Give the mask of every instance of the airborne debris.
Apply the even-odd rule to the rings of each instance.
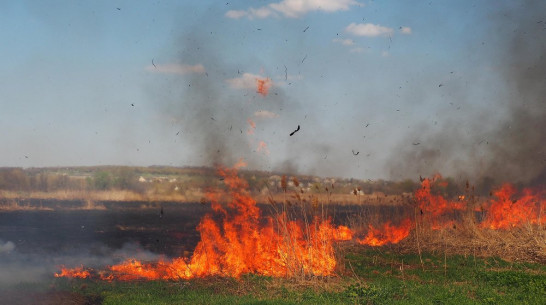
[[[308,26],[302,31],[305,32],[309,29],[309,26]]]
[[[307,57],[307,53],[303,59],[302,60],[302,64],[304,62]]]
[[[352,150],[353,155],[355,155],[355,156],[359,154],[359,151],[355,153],[355,152],[356,151]]]
[[[300,125],[298,125],[296,130],[294,130],[291,134],[290,132],[290,136],[292,136],[297,132],[300,130]]]
[[[154,62],[154,59],[152,59],[152,64],[157,70],[157,67]]]

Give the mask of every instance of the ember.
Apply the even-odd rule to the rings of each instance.
[[[256,125],[254,121],[252,119],[248,118],[247,121],[249,125],[249,127],[247,131],[247,134],[250,135],[254,134],[254,131],[256,127]]]
[[[267,96],[269,89],[270,88],[272,83],[270,78],[260,79],[261,78],[256,78],[256,91],[263,96]]]
[[[269,155],[269,148],[268,150],[267,145],[264,141],[260,141],[256,150],[258,152],[263,152],[265,155]]]

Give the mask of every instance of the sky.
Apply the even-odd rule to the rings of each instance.
[[[0,70],[0,167],[37,167],[111,165],[231,166],[242,157],[250,169],[364,179],[413,179],[438,173],[463,179],[492,176],[510,180],[532,181],[545,178],[546,141],[543,129],[545,73],[546,8],[540,1],[377,1],[338,0],[204,1],[9,1],[0,2],[0,51],[3,61]],[[262,80],[267,92],[258,92],[257,81]]]

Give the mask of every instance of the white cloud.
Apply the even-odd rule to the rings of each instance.
[[[339,43],[346,46],[350,46],[354,45],[354,41],[351,39],[339,39],[335,38],[337,39],[333,39],[333,42]]]
[[[201,64],[192,65],[176,64],[163,64],[165,65],[158,64],[153,65],[146,66],[147,71],[160,73],[171,74],[180,74],[180,75],[192,73],[198,73],[200,74],[205,73],[205,67]]]
[[[400,31],[402,34],[406,34],[408,35],[412,33],[412,29],[409,27],[400,27]]]
[[[225,15],[226,17],[234,19],[238,19],[243,17],[249,14],[246,11],[242,10],[229,10]]]
[[[231,88],[238,89],[249,89],[256,88],[258,79],[265,79],[265,78],[259,75],[257,75],[249,73],[243,73],[241,77],[236,78],[226,79],[226,81],[229,85]]]
[[[281,13],[286,17],[296,18],[301,16],[311,11],[316,11],[333,12],[342,10],[343,11],[348,10],[350,7],[358,4],[358,2],[354,0],[285,0],[278,3],[274,3],[270,4],[271,8]]]
[[[253,17],[260,18],[266,18],[275,15],[275,12],[269,8],[267,7],[262,7],[257,9],[251,8],[248,11],[248,15]]]
[[[352,23],[346,27],[345,31],[354,35],[359,36],[375,37],[378,36],[387,36],[393,34],[393,30],[394,29],[378,25],[375,25],[370,23],[361,24]]]
[[[259,110],[254,113],[254,116],[258,118],[265,118],[269,119],[278,117],[279,115],[273,112],[265,110]]]
[[[303,16],[309,12],[316,11],[331,12],[348,10],[350,7],[360,4],[355,0],[284,0],[277,3],[272,3],[266,6],[261,7],[257,9],[251,8],[245,11],[244,10],[234,11],[233,10],[229,11],[225,14],[226,17],[236,19],[246,16],[250,19],[257,18],[266,18],[272,16],[277,16],[281,15],[288,18],[297,18]]]

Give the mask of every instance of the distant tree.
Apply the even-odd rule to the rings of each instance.
[[[105,171],[97,171],[94,175],[93,180],[95,189],[100,190],[107,190],[111,188],[112,186],[112,178],[109,172]]]
[[[115,177],[113,180],[113,186],[120,189],[131,190],[135,188],[137,181],[138,183],[138,178],[136,173],[135,170],[129,167],[119,167],[115,172]]]
[[[405,179],[399,183],[399,188],[401,192],[408,193],[413,193],[419,186],[416,182],[410,179]]]
[[[28,189],[29,185],[29,179],[21,168],[6,168],[0,170],[0,189],[13,190],[24,190]]]

